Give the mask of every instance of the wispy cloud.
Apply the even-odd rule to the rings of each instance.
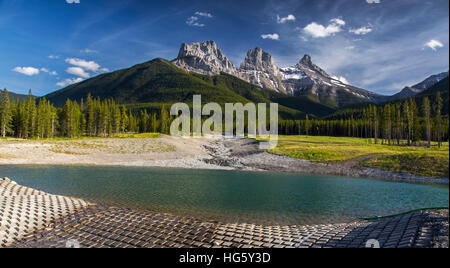
[[[40,72],[38,68],[30,67],[18,67],[20,66],[13,68],[13,71],[29,76],[37,75]]]
[[[364,27],[366,26],[360,28],[354,29],[350,29],[349,32],[352,33],[356,34],[357,35],[365,35],[371,32],[372,32],[372,28],[368,27]]]
[[[200,12],[198,11],[194,13],[196,14],[194,15],[210,18],[211,18],[214,16],[210,13],[204,12]]]
[[[48,58],[51,59],[59,59],[59,56],[55,55],[49,55]]]
[[[99,70],[100,66],[99,64],[93,61],[87,61],[82,59],[76,58],[68,58],[64,61],[69,64],[80,67],[87,71],[91,71],[95,72]]]
[[[342,27],[347,23],[344,20],[337,18],[330,20],[330,24],[326,26],[313,22],[304,27],[303,30],[307,35],[309,35],[314,38],[324,38],[333,35],[342,31]]]
[[[294,15],[290,14],[289,15],[285,17],[279,17],[281,16],[277,15],[277,23],[282,24],[283,24],[289,21],[295,21],[296,19],[296,17]]]
[[[262,33],[261,38],[265,39],[278,40],[279,40],[279,34],[275,33],[271,34],[263,34]]]
[[[332,76],[332,78],[345,84],[350,85],[349,81],[344,77],[342,76]]]
[[[79,67],[70,67],[66,69],[67,74],[68,73],[71,74],[84,78],[89,78],[90,76],[90,74],[86,72],[83,68]]]
[[[57,75],[57,72],[55,71],[51,71],[46,68],[42,67],[44,68],[40,68],[40,71],[45,73],[49,73],[48,74],[53,76]]]
[[[56,83],[56,85],[60,87],[64,87],[72,84],[78,83],[84,80],[83,78],[69,78],[67,79],[66,79],[62,81]]]
[[[438,50],[437,49],[437,48],[441,48],[445,46],[438,40],[433,39],[431,40],[425,44],[425,46],[430,48],[434,51]]]
[[[192,16],[188,18],[186,22],[187,25],[197,27],[203,27],[206,25],[198,22],[199,18],[195,16]]]
[[[197,27],[204,27],[205,25],[204,23],[200,23],[200,18],[198,17],[208,18],[212,18],[213,16],[212,14],[207,12],[202,12],[199,11],[195,12],[194,16],[189,17],[186,21],[186,24],[190,26]]]
[[[93,53],[98,53],[98,51],[86,48],[86,49],[81,50],[81,51],[79,52],[88,54]]]
[[[369,4],[377,4],[381,3],[381,0],[367,0],[365,1]]]
[[[66,3],[71,4],[79,4],[80,2],[80,0],[66,0]]]

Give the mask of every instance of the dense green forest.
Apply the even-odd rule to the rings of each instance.
[[[445,105],[440,91],[437,91],[434,95],[422,95],[422,97],[405,99],[401,101],[376,105],[371,104],[361,108],[345,112],[340,113],[338,119],[336,115],[327,119],[313,120],[284,120],[280,121],[279,134],[290,135],[342,136],[349,137],[373,138],[375,143],[379,142],[389,144],[400,144],[404,142],[408,144],[416,144],[422,140],[427,141],[429,146],[431,141],[438,141],[439,143],[449,138],[449,124],[448,107],[445,111]],[[446,100],[448,106],[448,92]]]
[[[164,105],[159,113],[149,114],[144,110],[135,115],[123,105],[118,105],[113,99],[100,100],[99,98],[93,99],[89,93],[85,101],[83,98],[79,103],[68,99],[61,108],[57,108],[44,97],[37,100],[30,95],[27,99],[22,101],[9,98],[6,88],[2,93],[0,108],[0,127],[2,137],[11,136],[19,138],[42,138],[65,137],[79,137],[83,136],[96,137],[108,137],[115,136],[121,133],[130,132],[155,132],[168,133],[170,125],[172,119]]]
[[[405,99],[400,99],[385,103],[360,105],[345,108],[323,117],[318,120],[284,120],[280,121],[280,134],[296,134],[330,136],[343,136],[367,138],[373,138],[375,143],[380,139],[382,143],[393,144],[399,144],[403,142],[407,144],[416,143],[421,140],[429,140],[436,141],[449,139],[449,76],[423,92],[411,98]]]

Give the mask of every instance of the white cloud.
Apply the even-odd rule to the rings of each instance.
[[[332,76],[332,78],[341,82],[345,84],[350,85],[350,84],[346,78],[342,76]]]
[[[103,72],[107,72],[111,71],[107,68],[102,68],[101,67],[100,72],[105,73]]]
[[[360,27],[362,28],[355,29],[351,29],[348,31],[357,35],[364,35],[369,33],[372,32],[372,28],[368,27]]]
[[[190,26],[197,27],[204,27],[205,25],[204,23],[200,23],[199,21],[200,19],[199,17],[207,18],[211,18],[214,16],[210,13],[197,11],[198,12],[195,12],[194,16],[189,17],[186,21],[186,24]]]
[[[322,38],[327,37],[334,34],[342,31],[342,27],[346,24],[344,20],[336,18],[337,19],[334,19],[330,20],[330,24],[326,26],[324,26],[315,22],[313,22],[309,24],[305,27],[303,29],[305,33],[313,37],[314,38]]]
[[[78,83],[84,80],[83,78],[68,78],[70,79],[66,79],[62,81],[56,83],[56,85],[60,87],[64,87],[72,84]]]
[[[199,11],[195,12],[195,15],[204,17],[211,18],[213,17],[211,13],[203,12],[197,12]]]
[[[49,55],[48,58],[53,59],[59,59],[59,56],[55,55]]]
[[[31,76],[39,74],[39,69],[32,67],[16,67],[12,70],[14,71],[28,76]]]
[[[48,73],[48,74],[53,76],[57,75],[57,72],[55,71],[51,71],[46,68],[40,68],[40,71],[43,72]]]
[[[284,17],[280,18],[278,14],[277,17],[277,23],[281,24],[285,23],[289,21],[295,21],[296,19],[296,17],[294,15],[290,14],[286,17]]]
[[[382,1],[380,0],[367,0],[365,1],[369,4],[378,4]]]
[[[329,20],[333,23],[331,24],[341,25],[339,26],[343,26],[347,23],[345,21],[339,18],[334,18],[336,19]]]
[[[73,3],[78,4],[80,3],[80,0],[66,0],[66,3],[73,4]]]
[[[90,74],[86,72],[83,68],[79,67],[70,67],[66,69],[66,71],[67,73],[75,75],[81,77],[85,78],[89,78],[90,76]]]
[[[64,61],[72,65],[80,67],[87,71],[93,71],[95,72],[99,70],[100,66],[99,64],[93,61],[87,61],[82,59],[74,58],[68,58]]]
[[[346,46],[345,49],[350,50],[352,50],[356,48],[355,46],[349,45],[351,46]]]
[[[279,35],[276,33],[272,34],[263,34],[262,33],[261,38],[265,39],[278,40],[279,40]]]
[[[204,27],[206,25],[198,22],[199,18],[195,16],[192,16],[187,19],[186,24],[190,26],[200,27]]]
[[[431,40],[425,44],[425,46],[430,48],[434,51],[438,50],[437,49],[437,48],[441,48],[445,46],[439,41],[434,39],[432,40]]]

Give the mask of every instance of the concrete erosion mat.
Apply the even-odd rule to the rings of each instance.
[[[9,180],[0,180],[0,247],[26,248],[33,247],[47,248],[78,247],[137,248],[141,247],[152,248],[314,248],[348,248],[371,247],[398,248],[425,247],[448,247],[448,210],[434,211],[421,211],[384,219],[367,221],[361,220],[349,223],[320,225],[288,226],[245,224],[225,224],[161,213],[93,204],[79,199],[49,194],[19,185]]]

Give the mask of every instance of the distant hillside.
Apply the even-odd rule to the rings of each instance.
[[[28,95],[21,94],[17,94],[8,90],[8,93],[10,100],[20,100],[20,101],[24,100],[28,98]],[[1,98],[3,91],[4,90],[0,89],[0,100]],[[34,95],[33,97],[35,97]]]
[[[449,76],[449,72],[443,72],[438,74],[430,76],[421,82],[411,87],[408,86],[398,93],[388,98],[390,100],[400,99],[412,97],[421,93],[425,91],[433,86],[438,83],[445,78]]]
[[[431,98],[435,97],[437,92],[440,92],[443,100],[443,114],[449,114],[449,77],[447,76],[448,77],[442,80],[438,83],[416,96],[416,97],[421,98],[425,96],[427,96]]]
[[[186,72],[166,60],[158,58],[148,62],[136,65],[130,68],[100,75],[49,94],[45,97],[57,105],[63,105],[67,98],[79,101],[90,93],[93,97],[108,98],[113,98],[120,103],[133,105],[133,107],[146,108],[146,103],[153,107],[159,103],[171,104],[177,102],[183,102],[192,103],[192,96],[198,94],[202,95],[202,103],[215,102],[220,104],[242,102],[268,103],[280,100],[280,115],[284,118],[304,118],[307,113],[312,115],[321,116],[333,112],[335,110],[309,100],[292,97],[253,85],[233,76],[223,73],[219,75],[211,76]],[[300,105],[294,100],[301,100],[305,105]]]
[[[421,107],[424,98],[428,96],[433,106],[435,101],[437,92],[440,92],[443,100],[443,104],[442,115],[449,115],[449,77],[447,77],[428,89],[412,97],[415,101],[419,108]],[[364,105],[357,105],[343,109],[337,111],[324,117],[324,119],[346,119],[351,117],[356,118],[361,117],[362,112],[364,108],[367,108],[369,104]],[[402,103],[409,98],[404,98],[374,105],[383,106],[387,103],[393,103],[391,104]]]
[[[432,95],[438,92],[438,91],[442,93],[441,94],[442,96],[447,95],[448,97],[449,93],[449,76],[448,76],[433,86],[419,94],[418,95],[418,96],[427,95]]]

